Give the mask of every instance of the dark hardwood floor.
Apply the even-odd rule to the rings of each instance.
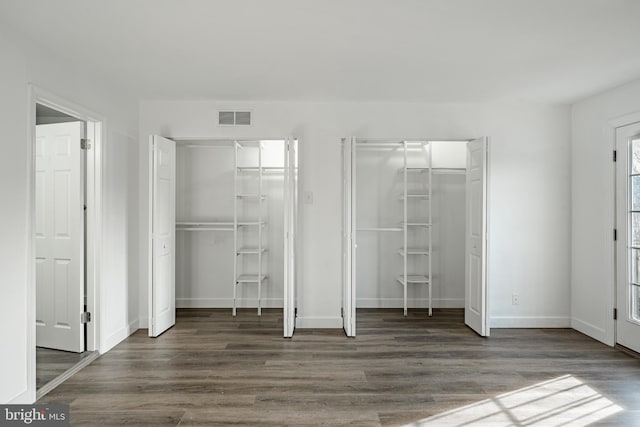
[[[350,340],[339,330],[297,330],[293,339],[283,339],[281,310],[266,310],[260,319],[253,310],[240,310],[238,318],[232,318],[229,310],[179,310],[176,325],[156,340],[146,337],[147,330],[140,330],[40,400],[45,403],[70,403],[72,425],[167,425],[193,426],[242,425],[265,426],[347,425],[358,426],[401,425],[585,425],[640,426],[640,360],[569,329],[493,329],[491,338],[481,338],[463,325],[462,310],[434,310],[433,318],[426,318],[424,312],[414,310],[404,319],[401,310],[358,310],[358,337]]]

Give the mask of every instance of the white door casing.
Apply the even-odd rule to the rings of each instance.
[[[343,290],[342,307],[343,327],[346,335],[350,337],[356,337],[356,250],[357,246],[356,241],[356,225],[355,221],[356,215],[356,183],[355,179],[356,173],[356,162],[355,137],[351,137],[343,139],[343,254]]]
[[[288,137],[285,143],[284,163],[285,167],[284,174],[284,289],[284,304],[283,308],[284,324],[284,337],[292,337],[295,329],[296,307],[296,258],[297,240],[296,236],[297,226],[298,178],[297,148],[297,140]]]
[[[640,203],[633,201],[633,193],[640,193],[640,122],[617,128],[616,133],[616,227],[617,231],[616,252],[616,305],[617,309],[616,330],[616,343],[640,353],[640,303],[639,299],[640,287]],[[633,217],[639,217],[636,221],[636,232],[634,236]],[[638,186],[637,190],[633,192],[634,185]]]
[[[175,324],[175,211],[176,151],[175,142],[159,136],[150,136],[151,157],[151,274],[149,336],[157,337]]]
[[[83,121],[36,126],[35,165],[35,192],[36,286],[36,346],[75,352],[84,352],[84,329],[80,318],[84,308],[84,181],[81,142],[84,129]]]
[[[487,245],[487,219],[486,215],[487,203],[487,141],[484,137],[467,142],[466,199],[466,225],[465,230],[466,238],[465,261],[465,324],[481,336],[489,336],[487,309],[488,305],[487,296],[487,271],[486,267]]]

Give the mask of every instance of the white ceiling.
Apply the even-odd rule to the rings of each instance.
[[[142,98],[213,98],[229,100],[298,99],[365,101],[412,101],[445,102],[497,100],[522,100],[546,102],[569,102],[640,77],[640,0],[189,0],[1,0],[0,5],[0,26],[68,58],[81,58],[86,66],[102,70],[115,82]]]

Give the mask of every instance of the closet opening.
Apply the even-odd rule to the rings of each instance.
[[[486,262],[486,139],[466,140],[445,140],[362,139],[354,137],[343,139],[343,219],[343,324],[347,336],[356,336],[356,315],[382,311],[427,319],[444,314],[437,309],[449,309],[461,319],[463,311],[466,324],[483,336],[488,335],[487,321]]]
[[[226,308],[231,318],[250,309],[258,319],[265,310],[283,310],[283,336],[291,337],[295,327],[296,270],[295,266],[298,190],[297,140],[291,138],[250,140],[165,138],[154,135],[151,139],[151,177],[152,187],[151,249],[150,336],[157,336],[175,324],[175,308]]]

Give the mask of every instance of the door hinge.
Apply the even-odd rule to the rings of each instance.
[[[617,150],[613,150],[613,162],[616,162],[617,160]]]
[[[81,149],[86,150],[91,148],[90,140],[82,137],[80,141]]]
[[[91,320],[91,313],[89,312],[85,312],[81,313],[81,323],[84,324],[89,323]]]
[[[295,308],[294,309],[294,317],[297,317],[297,313],[298,311],[297,307]]]
[[[613,232],[614,241],[617,241],[617,229],[614,229]]]
[[[617,308],[614,308],[613,311],[613,319],[616,320],[617,320]]]
[[[344,310],[345,309],[341,308],[341,317],[344,317]]]

